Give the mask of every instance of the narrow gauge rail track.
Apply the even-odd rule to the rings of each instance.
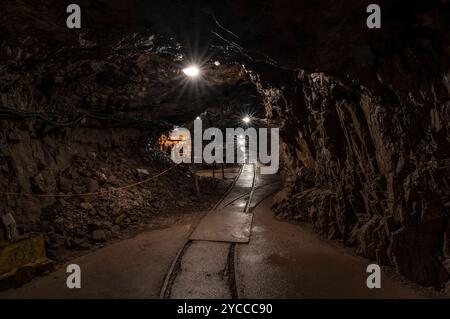
[[[243,212],[247,213],[256,206],[251,207],[251,203],[254,191],[259,188],[265,187],[269,185],[256,186],[256,176],[257,172],[256,168],[256,164],[244,164],[228,189],[222,197],[213,207],[209,213],[217,213],[243,197],[248,196],[246,200]],[[163,284],[160,291],[159,299],[167,299],[171,298],[173,285],[181,269],[181,263],[185,255],[193,244],[194,240],[189,239],[191,235],[197,227],[200,222],[200,220],[191,230],[186,238],[183,247],[179,250],[171,264],[165,276]],[[238,292],[236,280],[236,243],[229,243],[225,272],[226,274],[226,280],[230,296],[234,299],[238,299]],[[252,165],[252,183],[250,189],[244,193],[230,198],[230,195],[235,188],[238,180],[247,177],[242,174],[245,165]],[[210,242],[214,244],[221,245],[217,242]]]

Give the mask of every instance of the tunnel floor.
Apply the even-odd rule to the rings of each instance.
[[[49,275],[37,278],[25,286],[0,293],[0,298],[422,298],[427,296],[427,291],[404,281],[399,277],[388,272],[382,272],[382,289],[369,289],[366,284],[368,260],[359,257],[335,243],[321,239],[307,225],[290,223],[276,218],[270,208],[274,194],[280,189],[280,178],[275,175],[260,175],[257,167],[247,164],[235,177],[234,185],[213,210],[201,214],[193,214],[192,218],[165,229],[143,232],[132,238],[120,241],[70,261]],[[66,266],[73,263],[80,265],[82,272],[81,289],[66,289]]]

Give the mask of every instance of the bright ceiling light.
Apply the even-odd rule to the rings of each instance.
[[[200,70],[197,66],[193,65],[188,67],[182,70],[184,74],[190,77],[197,77],[199,75],[200,71]]]
[[[250,117],[247,116],[242,119],[242,120],[245,124],[249,124],[251,121]]]
[[[197,115],[196,120],[200,120],[202,119],[198,116]]]

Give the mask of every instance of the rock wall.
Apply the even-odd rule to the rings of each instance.
[[[144,131],[122,128],[101,129],[97,128],[60,128],[44,133],[46,125],[39,121],[32,121],[20,122],[1,120],[0,125],[2,132],[2,146],[0,150],[0,188],[2,192],[32,194],[84,193],[92,190],[89,185],[98,181],[97,173],[93,168],[94,163],[105,159],[94,158],[91,154],[102,154],[106,156],[114,157],[117,150],[128,151],[139,151],[148,139]],[[56,202],[55,198],[21,196],[1,194],[0,210],[12,211],[23,233],[32,230],[38,220],[43,209],[52,205]],[[70,173],[77,158],[84,158],[92,162],[89,167],[74,175]],[[87,185],[86,189],[76,187],[78,177],[81,183]]]
[[[341,239],[346,245],[355,246],[357,252],[383,265],[391,265],[414,282],[439,287],[448,281],[450,231],[449,227],[450,105],[450,48],[449,1],[412,0],[407,3],[385,0],[377,2],[382,9],[382,29],[372,30],[365,26],[367,1],[312,1],[267,0],[260,2],[229,1],[227,14],[219,15],[221,22],[238,37],[221,34],[239,44],[250,59],[246,65],[265,100],[266,112],[271,125],[281,127],[282,140],[281,150],[285,190],[281,193],[275,206],[280,215],[313,223],[316,230],[328,238]]]
[[[281,155],[286,189],[275,206],[280,215],[312,223],[317,231],[330,239],[341,239],[345,245],[356,247],[356,252],[382,265],[394,266],[407,277],[421,284],[439,286],[448,280],[448,274],[444,266],[449,255],[450,231],[449,214],[450,210],[450,108],[448,75],[441,74],[429,81],[419,78],[410,78],[393,64],[390,74],[402,80],[403,89],[392,83],[381,85],[374,90],[350,81],[341,81],[322,73],[294,72],[283,72],[283,83],[292,83],[281,88],[259,83],[259,88],[265,97],[267,112],[273,124],[281,127],[282,142]],[[421,82],[416,90],[406,79]],[[380,81],[384,81],[384,74],[379,74]]]

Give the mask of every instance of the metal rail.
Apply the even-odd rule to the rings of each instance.
[[[192,243],[192,240],[188,240],[200,222],[201,218],[195,226],[191,228],[182,247],[180,249],[176,255],[169,268],[160,291],[159,299],[166,299],[170,298],[172,285],[177,275],[177,271],[180,267],[182,258],[184,254]],[[227,270],[229,278],[228,282],[232,298],[238,298],[237,284],[236,282],[235,267],[236,263],[235,259],[236,253],[236,243],[230,243],[230,247],[227,259]],[[250,194],[245,207],[244,212],[248,212],[253,193],[256,187],[256,165],[253,163],[253,180],[251,190],[245,194],[240,196],[232,201],[233,202],[242,197],[248,194]],[[217,210],[220,205],[234,188],[238,180],[241,176],[244,164],[242,165],[238,174],[233,181],[229,188],[218,202],[213,207],[211,211]],[[228,202],[225,207],[232,203]]]

